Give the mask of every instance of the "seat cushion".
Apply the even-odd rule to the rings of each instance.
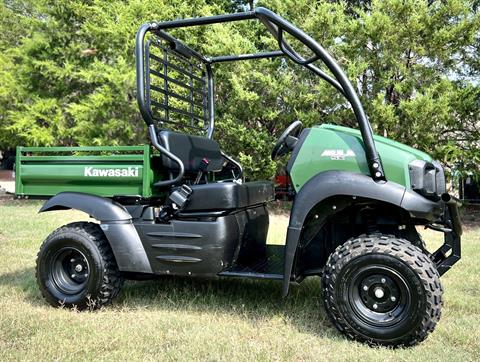
[[[206,170],[208,172],[221,170],[225,161],[221,153],[218,143],[212,139],[208,138],[169,131],[164,130],[159,133],[159,140],[162,145],[176,156],[183,162],[186,172],[199,172],[203,158],[209,161]],[[167,157],[163,157],[162,162],[163,166],[170,170],[174,170],[178,169],[178,165]]]
[[[183,212],[196,211],[217,210],[221,210],[243,208],[264,203],[274,199],[274,186],[272,182],[262,181],[256,182],[249,182],[242,184],[238,184],[234,182],[224,182],[195,185],[191,186],[193,192]]]

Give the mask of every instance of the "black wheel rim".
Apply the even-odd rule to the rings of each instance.
[[[59,289],[62,293],[71,295],[76,294],[82,291],[88,282],[90,267],[87,259],[81,251],[73,247],[65,247],[56,252],[52,259],[51,278],[57,289]]]
[[[349,305],[357,317],[365,323],[375,327],[387,327],[395,325],[405,319],[408,315],[412,302],[412,297],[409,285],[404,277],[395,270],[387,266],[379,265],[371,265],[359,269],[352,274],[348,281],[348,299]]]

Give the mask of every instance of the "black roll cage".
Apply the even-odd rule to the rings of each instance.
[[[149,31],[170,43],[171,48],[181,54],[187,54],[196,58],[206,66],[207,87],[207,100],[208,118],[207,137],[212,138],[214,129],[214,91],[213,74],[211,65],[217,63],[254,59],[281,57],[286,56],[296,63],[305,67],[337,89],[347,100],[350,104],[357,120],[365,148],[366,156],[371,176],[376,181],[385,180],[383,166],[375,146],[371,127],[357,93],[344,72],[340,66],[326,50],[310,36],[280,16],[268,9],[259,6],[252,11],[222,15],[175,20],[156,23],[144,23],[137,32],[136,43],[137,101],[142,115],[149,128],[149,134],[153,145],[165,155],[178,163],[178,158],[160,145],[157,138],[157,131],[150,107],[148,93],[149,95],[148,71],[145,60],[145,36]],[[165,30],[186,27],[239,21],[255,19],[261,21],[278,42],[280,50],[276,51],[247,54],[211,57],[205,57],[166,32]],[[308,59],[304,58],[294,50],[284,38],[285,31],[312,51],[314,55]],[[332,74],[333,78],[311,63],[321,60]],[[172,184],[179,181],[183,175],[182,171],[176,178],[167,183]],[[183,168],[180,161],[180,170]]]

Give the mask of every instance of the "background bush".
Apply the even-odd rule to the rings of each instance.
[[[137,109],[135,97],[134,44],[136,29],[146,21],[202,16],[247,10],[253,6],[265,6],[275,11],[317,39],[343,66],[358,90],[375,132],[426,151],[452,168],[477,170],[480,159],[480,91],[478,85],[480,34],[479,2],[458,0],[432,1],[393,0],[375,1],[315,1],[301,0],[241,1],[173,0],[169,1],[113,0],[109,1],[83,0],[5,0],[0,7],[0,149],[12,148],[18,145],[108,145],[141,144],[147,141],[146,128]],[[242,162],[249,178],[272,177],[277,167],[268,156],[280,132],[295,119],[301,119],[306,126],[328,122],[356,127],[353,115],[348,105],[334,89],[291,62],[277,59],[216,65],[216,138],[224,149]],[[186,43],[210,55],[247,53],[277,48],[275,42],[255,21],[235,24],[218,25],[176,32]]]

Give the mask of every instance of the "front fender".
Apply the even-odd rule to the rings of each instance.
[[[376,182],[370,177],[362,174],[343,171],[327,171],[314,176],[303,186],[295,197],[288,227],[284,263],[283,296],[288,294],[294,260],[304,223],[311,210],[322,201],[333,196],[347,196],[367,198],[395,205],[406,210],[412,217],[431,220],[438,218],[442,212],[442,204],[431,201],[416,193],[396,183],[387,181]]]
[[[108,240],[113,252],[120,271],[144,273],[152,273],[152,269],[140,238],[131,220],[131,216],[123,206],[110,199],[90,194],[75,192],[61,192],[44,203],[39,212],[44,212],[56,210],[61,210],[74,209],[85,212],[92,217],[100,221],[100,226]]]

